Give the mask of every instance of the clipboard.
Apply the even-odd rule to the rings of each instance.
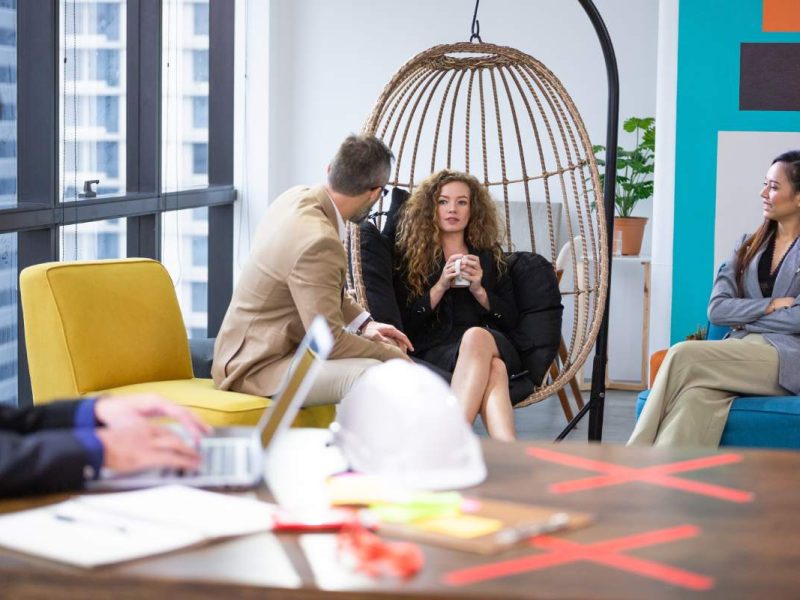
[[[586,526],[592,521],[592,514],[562,510],[557,508],[475,498],[465,498],[459,515],[434,517],[406,523],[382,523],[377,527],[381,534],[484,555],[492,554],[518,547],[534,536],[569,530]]]

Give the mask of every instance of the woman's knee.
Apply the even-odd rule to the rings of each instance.
[[[493,335],[486,329],[479,327],[472,327],[465,332],[461,340],[459,352],[462,353],[496,353],[496,346]]]
[[[503,380],[507,380],[508,376],[506,365],[502,359],[495,357],[491,359],[490,368],[490,378],[494,379]]]

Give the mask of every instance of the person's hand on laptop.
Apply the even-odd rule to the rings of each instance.
[[[186,408],[173,403],[159,395],[150,393],[115,397],[107,396],[99,398],[95,404],[95,417],[99,423],[109,428],[125,428],[148,424],[150,419],[158,417],[165,417],[177,421],[182,427],[183,431],[197,443],[203,435],[210,434],[213,429]]]
[[[196,470],[200,464],[200,456],[197,450],[185,442],[178,434],[166,427],[145,422],[140,422],[118,427],[113,426],[98,428],[96,434],[103,446],[103,466],[119,473],[128,473],[155,468],[183,469],[189,471]]]
[[[373,341],[388,343],[397,347],[407,353],[414,350],[409,338],[402,332],[392,325],[370,320],[363,329],[362,336]]]

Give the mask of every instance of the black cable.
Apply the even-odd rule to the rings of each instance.
[[[471,29],[471,35],[469,41],[470,42],[476,39],[479,43],[483,43],[480,34],[480,24],[477,16],[479,5],[480,0],[476,0]]]

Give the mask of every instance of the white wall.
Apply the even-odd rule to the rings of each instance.
[[[360,129],[384,85],[401,65],[417,53],[433,45],[468,40],[474,3],[470,0],[272,0],[237,0],[240,6],[247,3],[248,16],[244,24],[248,50],[246,87],[240,69],[237,75],[238,88],[248,88],[247,121],[242,123],[243,111],[236,113],[240,131],[247,131],[247,185],[238,184],[246,207],[237,213],[242,218],[237,248],[245,252],[247,231],[252,232],[271,199],[294,184],[322,182],[328,162],[344,136]],[[495,0],[481,3],[479,13],[482,41],[515,47],[539,59],[559,77],[580,110],[593,143],[605,143],[607,85],[602,52],[590,22],[576,0]],[[615,45],[621,80],[620,120],[630,116],[650,116],[656,113],[656,55],[658,0],[595,0]],[[612,362],[613,378],[638,378],[640,324],[612,324],[612,345],[619,345]],[[636,212],[643,217],[652,215],[649,201]],[[646,233],[644,254],[648,254],[652,224]],[[630,298],[633,305],[640,306],[641,298]],[[620,142],[626,146],[631,141],[623,135]],[[268,98],[263,97],[264,86],[268,84]],[[236,146],[244,145],[241,133]]]
[[[677,59],[679,0],[660,0],[658,30],[658,65],[656,118],[657,122],[655,179],[653,205],[652,248],[651,309],[649,346],[651,352],[670,346],[672,282],[675,175],[676,108],[677,100]]]

